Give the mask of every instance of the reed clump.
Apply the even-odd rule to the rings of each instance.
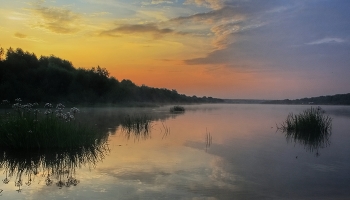
[[[185,112],[185,108],[182,106],[174,106],[170,108],[170,112],[173,113],[178,113]]]
[[[39,106],[37,103],[31,104],[22,104],[20,99],[16,99],[16,103],[12,105],[12,109],[0,115],[0,149],[31,150],[60,149],[68,149],[93,145],[106,138],[102,135],[94,128],[78,122],[74,119],[79,112],[79,109],[75,108],[71,108],[68,112],[65,112],[65,108],[63,104],[57,104],[55,111],[50,103],[45,104],[44,108],[35,108]]]
[[[315,108],[311,107],[311,108],[305,110],[301,113],[297,115],[290,113],[285,121],[279,126],[277,126],[277,129],[280,130],[286,134],[286,138],[291,141],[298,142],[307,147],[310,151],[330,145],[330,140],[332,125],[332,118],[325,114],[325,111],[319,107]]]

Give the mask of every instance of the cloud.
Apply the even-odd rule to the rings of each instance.
[[[244,29],[242,25],[247,19],[245,15],[238,12],[231,6],[225,6],[220,9],[207,12],[203,13],[198,13],[193,15],[171,19],[169,22],[174,23],[178,25],[189,26],[194,26],[201,23],[202,27],[207,26],[201,31],[207,31],[206,36],[213,36],[212,44],[215,49],[223,49],[225,48],[234,41],[233,34],[238,32]]]
[[[121,25],[115,28],[101,32],[100,35],[103,36],[119,37],[123,34],[143,34],[147,33],[152,34],[155,39],[163,37],[165,35],[171,34],[180,35],[186,35],[186,33],[181,32],[177,32],[172,29],[168,28],[160,28],[155,24],[151,23],[149,24],[130,24],[132,25],[127,24]]]
[[[55,33],[65,34],[74,33],[78,31],[79,31],[80,15],[75,13],[70,10],[66,8],[54,7],[46,7],[39,4],[37,4],[34,9],[31,10],[40,17],[40,19],[36,24],[36,26],[49,30]]]
[[[28,36],[28,35],[18,32],[17,31],[14,35],[15,38],[16,36],[16,38],[30,41],[37,42],[45,42],[44,40],[37,38]]]
[[[221,9],[203,13],[199,13],[192,15],[184,17],[180,17],[172,19],[171,18],[170,22],[180,23],[178,24],[190,23],[199,22],[209,24],[221,23],[230,22],[239,22],[244,20],[246,16],[235,11],[233,7],[227,6],[222,8]]]
[[[168,4],[173,4],[173,2],[172,1],[164,0],[153,0],[150,2],[142,2],[142,5],[154,5],[167,3]]]
[[[326,37],[328,38],[325,38],[318,40],[308,43],[305,44],[309,45],[313,45],[328,44],[343,43],[347,42],[346,40],[339,38],[332,38]]]
[[[217,10],[222,8],[224,6],[224,2],[226,1],[223,0],[187,0],[183,3],[186,5],[187,4],[194,4],[199,6],[203,6]]]
[[[13,35],[16,37],[22,39],[27,38],[27,35],[17,32]]]
[[[215,48],[216,46],[216,49],[223,49],[227,47],[227,45],[228,45],[234,42],[234,38],[230,36],[233,36],[231,35],[238,32],[241,30],[241,26],[236,23],[229,23],[225,24],[221,24],[213,27],[211,30],[215,35],[215,38],[214,38],[212,43]]]
[[[101,36],[120,37],[129,34],[151,34],[155,39],[163,37],[166,35],[179,35],[184,36],[184,35],[196,37],[205,37],[212,40],[213,49],[224,49],[235,40],[230,36],[244,28],[238,25],[246,20],[245,15],[239,12],[232,6],[225,6],[219,9],[207,12],[199,13],[187,16],[178,17],[168,20],[160,21],[156,23],[125,24],[118,24],[114,27],[102,31],[97,34]],[[159,2],[165,2],[164,0]]]
[[[93,17],[103,17],[101,16],[111,15],[111,13],[109,12],[94,12],[96,13],[91,13],[90,16]]]

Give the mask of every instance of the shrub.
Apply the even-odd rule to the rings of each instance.
[[[181,106],[174,106],[170,108],[170,112],[172,113],[181,112],[185,112],[185,108]]]

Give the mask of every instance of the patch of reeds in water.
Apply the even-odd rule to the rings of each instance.
[[[180,113],[185,112],[185,108],[182,106],[174,106],[170,108],[170,112],[173,113]]]
[[[150,117],[144,114],[140,114],[140,115],[135,114],[133,115],[125,115],[121,120],[121,125],[122,131],[125,135],[128,140],[132,137],[136,139],[146,139],[150,138],[150,134],[152,126]]]
[[[305,146],[305,148],[311,152],[320,148],[324,148],[330,144],[330,140],[332,125],[332,118],[325,114],[325,111],[320,108],[321,107],[315,108],[311,107],[310,109],[305,110],[301,113],[297,115],[290,113],[285,121],[279,126],[277,126],[277,129],[285,133],[288,141],[297,142]]]
[[[75,120],[75,116],[80,110],[76,108],[72,108],[67,112],[64,111],[64,105],[58,104],[54,112],[53,107],[50,103],[45,104],[44,108],[34,109],[38,104],[21,104],[21,99],[16,99],[16,103],[12,105],[13,109],[0,116],[0,149],[27,150],[67,149],[93,145],[106,138],[92,126],[80,123]]]

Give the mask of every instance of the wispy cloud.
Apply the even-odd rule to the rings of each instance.
[[[173,22],[181,24],[190,23],[194,23],[199,22],[209,24],[222,23],[235,21],[236,22],[241,21],[245,19],[245,16],[234,11],[233,7],[231,7],[227,6],[220,9],[202,13],[198,13],[193,15],[171,19],[170,22]]]
[[[217,10],[222,8],[224,5],[225,0],[187,0],[183,3],[186,5],[187,4],[194,4],[199,6],[203,6]]]
[[[22,39],[27,37],[27,35],[17,32],[13,35],[16,37]]]
[[[239,24],[247,18],[242,14],[237,14],[232,7],[228,6],[220,9],[207,12],[199,13],[192,15],[174,18],[172,19],[155,23],[133,24],[119,24],[114,27],[100,32],[98,35],[102,36],[119,37],[124,36],[127,34],[150,34],[156,39],[163,37],[166,35],[197,36],[212,38],[212,44],[214,49],[223,49],[233,42],[232,34],[242,30],[247,27],[241,27]]]
[[[153,0],[149,2],[142,2],[142,5],[151,5],[162,4],[166,4],[164,3],[169,4],[173,4],[173,1],[165,0]]]
[[[91,13],[90,16],[93,17],[99,17],[108,15],[112,14],[109,12],[94,12],[96,13]]]
[[[159,28],[156,24],[150,23],[152,24],[135,24],[131,25],[127,24],[121,25],[115,28],[108,30],[100,32],[100,36],[104,36],[119,37],[124,34],[143,34],[147,33],[152,35],[155,39],[163,37],[165,35],[171,34],[180,35],[185,35],[186,33],[181,32],[177,32],[172,29],[168,28]]]
[[[335,38],[328,37],[318,40],[307,43],[305,44],[309,45],[313,45],[328,44],[344,43],[348,42],[346,40],[339,38]]]
[[[44,42],[44,40],[30,36],[26,35],[28,34],[19,33],[21,32],[16,32],[13,36],[18,39],[20,39],[36,42]]]
[[[234,42],[234,40],[232,36],[232,34],[239,32],[241,30],[241,26],[235,23],[230,23],[226,24],[222,24],[217,26],[215,26],[210,30],[215,34],[215,38],[214,38],[212,43],[215,48],[218,49],[223,49],[227,47],[230,44]]]
[[[40,5],[42,4],[37,4],[32,10],[35,14],[39,16],[39,20],[37,21],[36,26],[49,30],[55,33],[65,34],[74,33],[78,31],[79,31],[79,26],[80,18],[81,18],[79,14],[75,13],[70,10],[66,8],[56,7],[47,7]]]
[[[243,30],[245,28],[241,24],[248,19],[244,14],[237,13],[234,8],[230,6],[226,6],[216,10],[202,13],[198,13],[193,15],[171,19],[169,22],[184,26],[192,26],[198,24],[206,27],[201,31],[206,31],[208,37],[213,37],[212,44],[215,49],[223,49],[225,48],[234,41],[233,34]]]

